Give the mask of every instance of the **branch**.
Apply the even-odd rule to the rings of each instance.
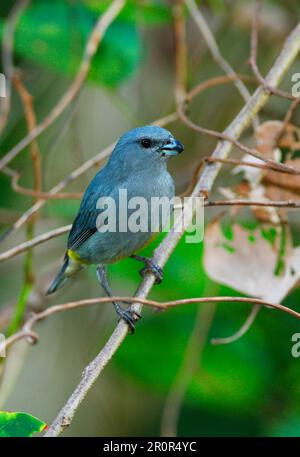
[[[1,134],[7,123],[10,108],[11,94],[11,86],[14,69],[13,57],[14,39],[15,32],[18,21],[30,2],[30,0],[20,0],[14,4],[4,26],[2,46],[2,52],[3,68],[6,79],[6,96],[3,100],[0,112],[0,134]]]
[[[19,326],[23,319],[29,295],[33,287],[34,282],[33,261],[33,250],[28,250],[24,260],[23,285],[19,295],[11,322],[8,329],[8,334],[12,334]],[[36,126],[36,117],[33,105],[32,97],[24,85],[18,72],[16,70],[12,76],[12,81],[21,99],[28,130],[29,134]],[[37,192],[41,191],[42,183],[41,158],[40,151],[37,141],[33,140],[30,144],[30,154],[33,166],[34,190]],[[34,236],[35,228],[36,216],[33,216],[28,222],[26,229],[27,240],[29,240]]]
[[[0,263],[1,263],[7,260],[25,252],[30,249],[41,244],[61,235],[67,232],[71,229],[71,225],[68,225],[55,229],[40,235],[28,241],[24,242],[19,245],[12,248],[0,254]],[[204,205],[208,207],[213,206],[256,206],[271,207],[275,207],[300,208],[300,202],[290,200],[286,201],[261,201],[238,199],[234,199],[232,200],[205,200]]]
[[[177,104],[181,103],[184,98],[186,94],[187,78],[187,60],[186,37],[186,28],[184,10],[184,0],[176,0],[175,4],[173,8],[174,25],[175,45],[175,62],[176,68],[175,75],[176,79],[175,84],[175,99]]]
[[[126,0],[114,0],[104,14],[100,16],[88,39],[84,54],[81,63],[78,73],[73,82],[54,108],[50,112],[42,122],[7,153],[0,161],[0,170],[1,170],[35,139],[51,125],[64,111],[71,102],[75,99],[87,77],[91,64],[93,58],[100,44],[107,29],[120,12],[125,5]]]
[[[36,323],[54,314],[94,305],[114,302],[131,303],[133,307],[141,309],[141,305],[149,306],[158,309],[163,310],[189,304],[212,303],[223,303],[227,302],[234,303],[244,303],[257,305],[275,309],[282,311],[300,320],[300,313],[281,304],[276,304],[257,298],[232,296],[200,297],[190,298],[161,302],[136,296],[130,297],[112,296],[114,297],[100,297],[80,300],[52,306],[38,313],[31,313],[30,317],[25,322],[21,330],[8,337],[0,346],[0,352],[7,349],[15,342],[21,339],[27,339],[31,343],[35,343],[39,339],[37,334],[32,330]],[[124,321],[120,321],[113,335],[115,334],[117,329],[125,329],[125,337],[128,330],[128,326]],[[103,350],[107,356],[107,349],[104,351],[104,349],[111,346],[111,337]]]
[[[297,168],[286,165],[267,158],[260,154],[258,150],[244,145],[237,140],[234,135],[230,135],[226,132],[220,132],[200,126],[190,120],[186,113],[187,108],[190,102],[198,95],[207,89],[223,83],[228,83],[237,79],[238,76],[241,80],[246,78],[241,75],[233,75],[235,76],[218,77],[202,82],[195,87],[186,95],[186,99],[180,104],[179,104],[177,109],[179,118],[190,128],[195,131],[204,134],[223,140],[228,141],[244,152],[249,154],[268,164],[269,168],[275,171],[281,171],[295,175],[300,174],[300,172]],[[287,124],[286,118],[282,124],[285,128]],[[295,100],[295,107],[299,101],[297,97]],[[283,133],[284,129],[281,129],[279,136]],[[291,110],[295,108],[293,103]],[[261,86],[257,91],[262,89]],[[218,159],[213,157],[212,160]]]
[[[5,174],[11,178],[11,186],[14,191],[23,195],[30,196],[36,199],[48,200],[49,199],[78,199],[82,198],[82,192],[72,193],[67,193],[63,192],[54,194],[53,195],[49,192],[45,192],[39,191],[33,189],[22,187],[24,186],[19,185],[19,180],[21,176],[21,173],[10,168],[6,166],[2,170]]]
[[[22,81],[21,77],[18,71],[15,71],[12,77],[12,81],[21,99],[28,130],[29,133],[33,131],[36,127],[36,116],[33,105],[33,98],[26,88]],[[41,155],[38,143],[35,139],[30,144],[30,151],[31,159],[33,164],[34,186],[33,192],[37,193],[41,191],[42,185]],[[36,196],[33,197],[36,199]]]
[[[247,200],[243,199],[234,199],[230,200],[208,200],[204,202],[204,205],[209,207],[216,206],[250,206],[271,207],[295,208],[300,208],[300,202],[294,201],[293,200],[275,201]]]
[[[211,344],[216,345],[230,344],[231,343],[236,341],[246,334],[245,333],[250,329],[250,328],[256,318],[257,315],[261,308],[259,305],[254,305],[248,316],[246,320],[242,326],[237,332],[232,335],[228,337],[220,338],[215,338],[211,339]]]
[[[85,369],[81,380],[69,399],[45,434],[45,436],[58,436],[71,422],[79,406],[103,369],[122,343],[128,332],[128,327],[125,322],[121,320],[104,347],[90,364]],[[266,79],[269,84],[275,87],[279,84],[283,76],[297,55],[300,49],[300,22],[287,39],[279,56],[268,74]],[[265,104],[269,97],[263,88],[259,87],[237,116],[226,129],[225,134],[237,139]],[[180,215],[175,221],[172,229],[154,252],[153,260],[162,268],[169,258],[183,234]],[[221,168],[221,163],[212,163],[205,166],[198,181],[195,186],[190,198],[200,194],[207,196]],[[153,275],[147,275],[136,292],[135,299],[140,302],[132,305],[133,312],[141,312],[142,306],[154,283]],[[220,141],[213,153],[213,157],[226,159],[232,148],[232,141]],[[300,314],[292,310],[287,310],[291,314],[300,318]],[[191,222],[194,215],[191,211],[190,219],[187,223]],[[274,306],[282,309],[283,304]],[[220,302],[225,297],[217,297]]]
[[[191,121],[188,117],[185,112],[186,108],[186,103],[182,103],[178,108],[178,114],[183,123],[193,130],[197,132],[211,136],[231,143],[244,152],[249,154],[254,157],[268,164],[269,168],[275,171],[280,171],[294,175],[300,175],[300,170],[295,167],[289,166],[282,163],[279,163],[272,159],[267,158],[261,154],[257,149],[249,147],[239,142],[234,136],[230,135],[226,132],[220,132],[200,126]]]
[[[8,250],[0,254],[0,263],[6,260],[14,257],[34,247],[51,239],[61,235],[67,232],[71,229],[71,225],[65,225],[67,226],[60,227],[38,236]]]
[[[194,0],[185,0],[186,5],[190,13],[205,41],[210,51],[212,56],[215,61],[221,68],[228,77],[235,77],[234,84],[238,90],[245,101],[247,102],[250,98],[250,94],[247,88],[239,77],[235,71],[227,61],[222,55],[213,34],[212,33],[199,8],[197,6]],[[259,120],[256,116],[253,120],[253,125],[255,131],[259,125]]]
[[[294,100],[295,97],[291,94],[285,91],[276,88],[271,86],[263,77],[257,65],[257,54],[258,34],[258,30],[259,16],[261,12],[262,6],[262,0],[256,0],[255,3],[254,13],[252,17],[251,43],[250,57],[249,62],[252,70],[257,79],[263,87],[265,91],[269,94],[277,95],[277,96],[291,100]]]

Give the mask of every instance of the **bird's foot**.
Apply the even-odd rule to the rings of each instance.
[[[162,282],[163,278],[163,272],[162,268],[155,263],[152,259],[147,257],[136,255],[134,255],[130,256],[136,260],[143,262],[145,266],[139,273],[143,278],[146,274],[151,273],[155,276],[155,284],[159,284]]]
[[[125,309],[121,308],[122,307],[118,305],[116,308],[116,311],[118,315],[120,320],[122,319],[123,320],[128,324],[129,328],[131,334],[133,334],[135,330],[135,325],[136,321],[140,319],[141,315],[137,312],[129,308]]]
[[[148,258],[144,258],[145,267],[139,271],[140,275],[144,278],[148,273],[152,273],[154,275],[155,279],[155,284],[159,284],[162,282],[163,278],[163,272],[162,268],[155,263],[152,259]]]

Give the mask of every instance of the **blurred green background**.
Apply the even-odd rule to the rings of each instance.
[[[299,321],[278,311],[263,309],[248,334],[232,345],[214,347],[209,342],[210,338],[230,335],[238,329],[250,311],[247,305],[225,303],[216,307],[190,305],[160,313],[145,309],[134,336],[129,336],[104,371],[78,412],[66,436],[152,436],[160,434],[168,396],[176,381],[187,387],[179,413],[177,432],[178,436],[300,436],[300,360],[291,356],[291,336],[300,330]],[[78,98],[38,140],[42,155],[43,190],[49,189],[83,162],[117,139],[128,128],[149,123],[175,110],[174,91],[175,74],[172,2],[132,0],[109,29],[93,62],[89,77]],[[9,357],[1,362],[0,409],[31,413],[48,423],[52,421],[75,387],[83,369],[102,347],[115,326],[116,318],[111,305],[97,305],[89,308],[58,314],[37,325],[40,342],[32,347],[21,341],[9,351]],[[78,68],[87,37],[98,15],[108,7],[109,1],[85,0],[33,0],[18,23],[15,39],[15,66],[21,69],[24,83],[33,96],[37,117],[40,122],[68,87]],[[208,295],[236,295],[235,291],[211,281],[205,273],[202,262],[203,244],[186,244],[183,238],[166,265],[164,282],[153,290],[150,297],[160,301]],[[250,73],[248,64],[252,2],[211,0],[198,3],[214,33],[223,54],[238,73]],[[44,292],[60,263],[65,247],[66,235],[35,247],[33,261],[35,280],[27,305],[29,309],[38,309],[55,304],[102,294],[92,267],[81,274],[56,296],[46,300]],[[300,5],[297,0],[281,1],[265,1],[261,22],[258,62],[264,74],[271,66],[286,36],[300,18]],[[225,85],[209,90],[194,101],[191,110],[193,119],[201,125],[222,131],[244,104],[234,86]],[[177,121],[167,126],[185,145],[185,153],[169,164],[179,193],[185,189],[199,160],[213,150],[216,140],[198,135]],[[213,61],[195,24],[187,15],[188,87],[222,72]],[[23,255],[0,264],[0,311],[14,308],[23,284]],[[36,234],[71,223],[78,208],[79,200],[51,200],[44,206],[36,223]],[[0,174],[0,221],[3,232],[31,205],[33,199],[12,192],[9,177]],[[125,260],[108,268],[114,294],[132,295],[139,283],[138,264],[132,260]],[[27,133],[19,95],[13,90],[9,122],[0,139],[0,154],[4,154]],[[21,184],[30,188],[33,184],[32,165],[26,148],[11,165],[22,172]],[[261,114],[261,119],[283,119],[288,106],[288,101],[273,97]],[[1,252],[23,241],[27,237],[24,227],[1,243]],[[83,191],[96,170],[91,170],[68,187],[68,191]],[[0,37],[9,12],[15,2],[2,2],[0,6]],[[290,74],[299,71],[299,57],[285,77],[282,87],[290,91]],[[297,288],[285,301],[286,306],[296,307],[300,298]],[[227,169],[218,177],[218,184],[231,179]],[[189,342],[191,358],[188,368],[184,363]],[[299,218],[294,213],[293,228],[299,234]],[[206,223],[212,216],[214,211],[206,211]]]

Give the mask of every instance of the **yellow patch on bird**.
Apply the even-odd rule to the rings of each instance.
[[[70,249],[68,249],[67,252],[68,257],[75,262],[82,264],[88,264],[88,262],[80,257],[76,252]]]

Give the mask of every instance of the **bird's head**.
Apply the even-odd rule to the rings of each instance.
[[[129,131],[123,135],[118,142],[112,154],[112,159],[120,160],[123,163],[130,163],[141,166],[153,163],[164,163],[167,159],[180,153],[184,150],[184,146],[166,129],[156,126],[144,126]]]

